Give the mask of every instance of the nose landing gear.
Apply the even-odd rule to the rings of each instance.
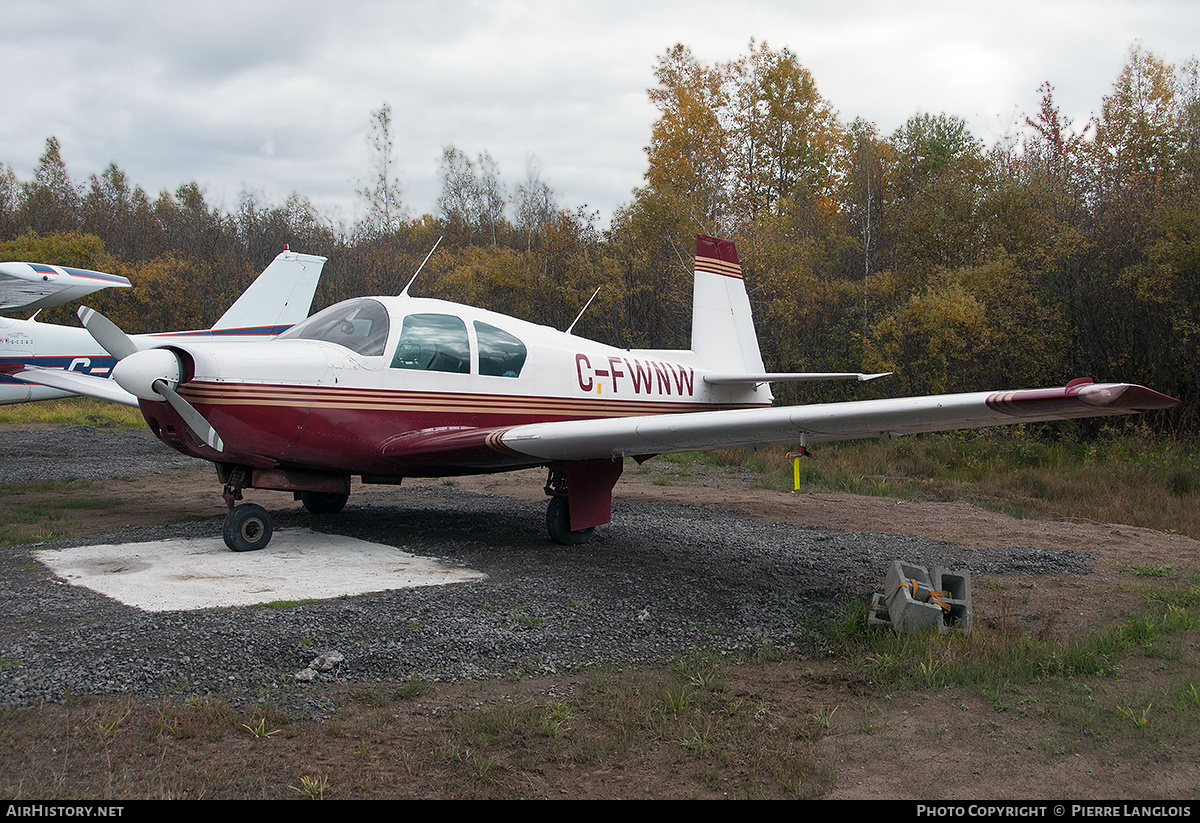
[[[273,524],[269,513],[261,505],[246,503],[237,506],[235,502],[242,499],[242,489],[248,481],[246,470],[238,466],[230,472],[224,486],[223,498],[230,509],[223,522],[223,538],[228,548],[235,552],[254,551],[264,548],[270,541],[273,534]]]
[[[223,537],[227,547],[236,552],[253,551],[264,548],[270,541],[273,533],[273,524],[269,513],[260,505],[248,503],[233,507],[225,518],[223,526]]]

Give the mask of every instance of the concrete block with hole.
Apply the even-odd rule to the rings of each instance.
[[[888,626],[898,632],[915,633],[931,629],[943,634],[953,628],[968,633],[971,628],[971,592],[969,572],[950,571],[937,565],[931,568],[894,560],[885,577],[884,593],[875,595],[868,616],[869,626]]]

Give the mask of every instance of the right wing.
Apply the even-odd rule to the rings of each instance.
[[[1096,384],[1088,380],[1076,380],[1064,387],[942,395],[770,408],[713,411],[652,416],[574,420],[521,425],[493,432],[489,441],[514,452],[548,460],[572,461],[731,448],[754,448],[795,443],[799,444],[868,438],[885,438],[917,433],[1133,413],[1174,407],[1180,401],[1135,384]]]

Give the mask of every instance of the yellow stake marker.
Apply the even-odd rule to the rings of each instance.
[[[798,491],[800,488],[800,458],[803,453],[788,453],[786,457],[792,459],[794,468],[794,491]]]

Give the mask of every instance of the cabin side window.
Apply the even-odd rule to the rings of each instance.
[[[479,348],[479,374],[488,376],[519,377],[527,356],[526,347],[520,340],[508,332],[486,323],[475,320],[474,324]]]
[[[411,314],[404,319],[400,338],[391,364],[391,368],[459,373],[470,373],[470,350],[466,326],[458,316],[439,314]]]
[[[339,345],[365,356],[382,356],[388,335],[389,323],[387,310],[378,302],[367,297],[336,304],[310,317],[279,335],[279,339],[304,339],[319,340]]]

